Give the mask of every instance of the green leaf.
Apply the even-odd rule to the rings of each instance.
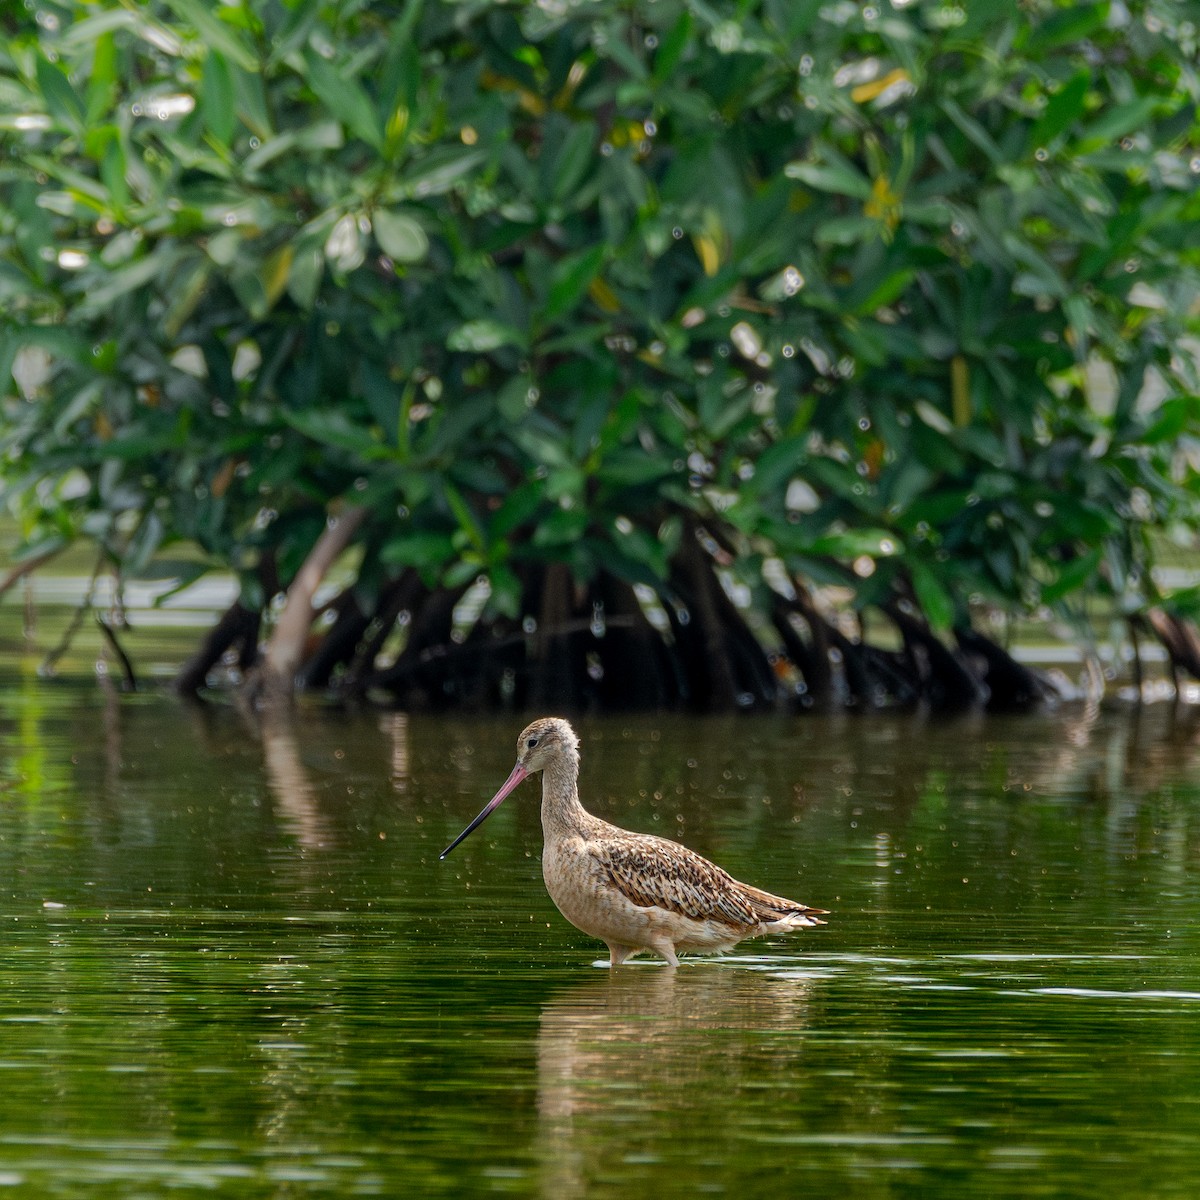
[[[484,318],[466,322],[451,332],[447,339],[447,347],[454,351],[474,353],[484,353],[507,345],[518,347],[523,346],[524,340],[518,331],[510,326],[490,318]]]
[[[169,337],[176,338],[184,324],[193,313],[200,302],[209,281],[212,267],[208,261],[201,257],[180,268],[175,277],[170,302],[162,316],[162,327]]]
[[[427,197],[441,194],[448,191],[487,159],[484,150],[449,147],[435,150],[411,165],[403,174],[403,181],[411,194],[417,197]]]
[[[1162,101],[1157,95],[1142,96],[1108,110],[1081,131],[1076,149],[1082,153],[1107,145],[1133,131],[1142,128]]]
[[[439,568],[456,557],[450,533],[428,530],[415,530],[394,536],[385,543],[379,553],[380,561],[393,566],[410,566],[420,569]]]
[[[547,498],[557,504],[574,505],[582,509],[586,478],[582,469],[572,461],[546,473],[545,492]]]
[[[143,567],[138,578],[150,581],[170,581],[171,586],[156,595],[152,605],[156,608],[161,608],[170,600],[202,578],[212,569],[210,564],[202,561],[175,559],[154,558]]]
[[[894,467],[885,472],[880,484],[881,498],[889,508],[905,518],[904,522],[905,528],[911,528],[908,511],[913,502],[928,491],[935,480],[933,472],[915,458],[906,454],[899,458]]]
[[[531,520],[543,503],[543,495],[541,487],[532,482],[516,488],[508,495],[489,521],[488,529],[489,535],[493,541],[499,541],[506,538],[517,529]]]
[[[607,247],[603,242],[589,249],[563,259],[555,265],[551,280],[551,285],[543,314],[547,321],[553,321],[569,313],[582,299],[592,281],[598,273],[607,253]]]
[[[507,566],[501,563],[490,565],[488,572],[490,591],[487,604],[489,610],[513,620],[519,618],[522,596],[524,591],[521,579]]]
[[[828,534],[809,543],[806,553],[814,557],[830,557],[846,560],[867,556],[872,558],[889,557],[901,552],[902,546],[895,534],[886,530],[863,528]]]
[[[314,52],[306,57],[308,83],[330,113],[345,126],[348,131],[378,150],[383,149],[383,132],[377,111],[363,87],[354,79]]]
[[[847,162],[835,160],[822,163],[799,161],[789,163],[784,170],[786,176],[800,181],[815,189],[868,201],[871,195],[871,183],[867,177]]]
[[[301,310],[309,310],[314,306],[324,274],[325,258],[322,244],[308,239],[297,245],[288,272],[287,293]]]
[[[1100,508],[1094,504],[1077,498],[1068,493],[1062,493],[1053,500],[1054,517],[1057,529],[1062,531],[1060,536],[1072,538],[1084,543],[1094,544],[1114,532],[1121,520],[1114,512]]]
[[[1052,263],[1032,245],[1014,233],[1005,233],[1001,239],[1004,247],[1012,256],[1015,261],[1026,269],[1018,274],[1013,285],[1018,294],[1034,296],[1049,296],[1061,299],[1067,295],[1068,290],[1062,276]]]
[[[515,423],[521,420],[527,415],[530,405],[529,399],[534,385],[531,376],[524,374],[517,374],[507,380],[496,395],[496,403],[497,409],[506,422]]]
[[[442,574],[441,582],[443,586],[451,589],[460,588],[472,582],[481,572],[481,564],[478,560],[478,555],[467,558],[449,562]],[[452,544],[452,552],[457,554],[457,549]]]
[[[862,481],[856,470],[851,465],[823,456],[812,456],[805,465],[804,478],[816,489],[824,488],[858,507],[861,503]]]
[[[109,143],[100,167],[101,178],[108,190],[112,205],[116,210],[121,211],[127,206],[129,199],[129,192],[127,180],[128,166],[121,137],[114,137]]]
[[[589,523],[588,512],[582,506],[568,509],[555,508],[548,517],[539,523],[533,537],[533,544],[539,547],[574,544],[584,535]]]
[[[1041,116],[1031,129],[1027,145],[1032,150],[1050,145],[1056,137],[1082,115],[1088,90],[1091,84],[1092,77],[1090,72],[1082,70],[1065,83],[1055,95],[1050,98]]]
[[[85,123],[89,128],[99,125],[110,112],[118,80],[118,67],[115,39],[110,31],[96,37],[93,51],[92,68],[88,81]]]
[[[917,274],[917,270],[910,268],[902,268],[885,273],[878,281],[865,280],[857,283],[851,296],[847,296],[847,304],[852,305],[854,313],[869,315],[897,300],[909,286]],[[867,288],[867,294],[860,299],[854,298]]]
[[[647,565],[654,579],[666,579],[669,573],[669,550],[662,540],[646,529],[636,526],[626,532],[614,524],[609,533],[614,543],[629,560]]]
[[[373,214],[372,221],[376,239],[383,250],[394,262],[405,264],[415,263],[424,260],[429,250],[429,240],[422,225],[412,216],[401,210],[378,210]]]
[[[186,23],[196,30],[204,43],[246,71],[256,72],[261,67],[255,54],[246,44],[236,30],[216,15],[214,7],[203,0],[166,0],[167,5]],[[220,12],[220,6],[216,6],[216,11]]]
[[[596,150],[597,132],[594,124],[590,121],[574,123],[571,127],[553,159],[551,196],[556,202],[563,203],[571,197],[591,166],[597,159]]]
[[[1108,3],[1090,5],[1070,5],[1061,10],[1044,15],[1040,15],[1028,24],[1016,40],[1016,46],[1020,51],[1034,55],[1043,55],[1059,47],[1083,40],[1104,27],[1108,19],[1110,7]]]
[[[596,472],[596,477],[603,483],[617,487],[628,487],[651,483],[674,474],[675,468],[671,459],[665,457],[648,455],[642,450],[621,448],[613,452]]]
[[[877,240],[880,230],[879,224],[876,220],[862,216],[840,216],[821,221],[814,232],[814,240],[820,246],[843,245],[853,245],[860,242]]]
[[[626,43],[625,37],[620,31],[615,31],[601,41],[597,41],[597,48],[602,57],[612,59],[632,80],[645,80],[647,76],[646,68],[642,60]]]
[[[157,512],[149,511],[144,513],[124,552],[123,559],[123,567],[132,578],[138,578],[162,542],[166,531],[162,518]]]
[[[906,526],[914,528],[923,522],[936,529],[942,529],[968,510],[971,494],[968,490],[950,489],[928,491],[916,497],[911,504],[906,514]]]
[[[484,531],[473,509],[455,486],[443,476],[442,483],[443,493],[461,531],[466,534],[470,542],[478,551],[483,552],[486,546],[486,539]]]
[[[379,440],[368,427],[358,424],[340,408],[316,408],[307,410],[282,410],[279,415],[294,429],[324,445],[350,451],[355,454],[367,457],[381,457],[387,454]]]
[[[59,124],[76,131],[83,127],[85,111],[83,102],[72,86],[64,72],[44,58],[38,56],[36,63],[36,80],[48,112]]]
[[[941,108],[967,139],[975,145],[995,165],[1002,164],[1006,159],[1005,154],[980,122],[966,112],[953,100],[947,97],[941,100]]]
[[[135,425],[133,431],[102,442],[96,447],[94,453],[100,458],[131,462],[150,459],[179,448],[183,439],[174,431],[144,433]]]
[[[1200,617],[1200,584],[1191,587],[1175,590],[1163,603],[1163,607],[1173,614],[1195,621]]]
[[[1041,599],[1043,603],[1052,604],[1089,583],[1096,577],[1104,552],[1098,548],[1079,556],[1061,567],[1054,581],[1041,587]]]
[[[538,426],[533,420],[521,424],[510,431],[509,435],[514,445],[518,447],[536,467],[544,469],[566,467],[572,464],[569,449],[557,432]]]
[[[155,282],[169,277],[179,258],[179,252],[171,247],[160,247],[146,256],[110,273],[104,283],[90,290],[78,309],[82,313],[99,313],[107,309],[116,301],[130,293],[144,288]]]
[[[685,8],[668,33],[662,40],[655,57],[652,72],[655,82],[660,84],[668,80],[675,72],[692,38],[693,21],[691,13]]]
[[[753,476],[740,489],[741,494],[756,497],[765,493],[770,494],[778,492],[786,486],[792,478],[801,473],[801,465],[805,460],[806,436],[798,436],[783,439],[771,445],[758,456]]]
[[[39,537],[35,540],[30,542],[23,542],[10,552],[9,559],[12,564],[18,564],[55,554],[69,545],[69,541],[63,534],[55,533]]]
[[[948,630],[954,626],[956,607],[953,598],[930,568],[918,560],[912,560],[907,564],[914,591],[919,605],[930,625],[936,631]]]
[[[1175,441],[1190,427],[1194,435],[1200,416],[1200,396],[1183,395],[1165,399],[1154,412],[1150,423],[1136,440],[1145,445],[1153,445],[1168,441]]]
[[[734,395],[728,395],[724,387],[706,386],[701,389],[697,414],[706,433],[714,439],[723,438],[750,413],[754,397],[752,390],[744,387]]]
[[[218,51],[210,50],[205,60],[201,78],[200,106],[209,132],[219,145],[226,148],[231,146],[236,128],[235,94],[232,75],[227,61]]]

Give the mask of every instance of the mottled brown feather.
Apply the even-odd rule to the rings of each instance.
[[[679,843],[649,835],[629,835],[619,838],[606,838],[590,841],[589,848],[615,888],[639,907],[656,907],[699,921],[717,921],[744,932],[789,914],[815,914],[819,911],[742,884],[722,869]]]

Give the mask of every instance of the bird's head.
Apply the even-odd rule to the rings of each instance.
[[[439,856],[443,859],[487,818],[520,783],[530,775],[543,771],[565,760],[577,769],[579,740],[569,723],[563,718],[549,717],[535,720],[521,734],[517,743],[517,762],[508,778],[495,795],[473,820]]]
[[[578,759],[579,740],[572,727],[565,719],[557,717],[545,717],[532,722],[520,735],[517,742],[517,763],[528,775],[539,772],[561,757]]]

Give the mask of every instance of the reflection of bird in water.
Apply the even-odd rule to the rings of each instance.
[[[713,970],[684,972],[631,969],[590,977],[586,982],[554,993],[542,1007],[537,1042],[539,1149],[542,1159],[541,1193],[546,1196],[588,1196],[590,1183],[608,1177],[630,1153],[637,1153],[644,1131],[674,1120],[729,1133],[728,1098],[748,1086],[764,1097],[786,1098],[788,1109],[801,1087],[808,998],[807,983],[729,964]]]
[[[568,722],[560,718],[543,718],[526,727],[518,741],[516,766],[497,794],[443,853],[443,858],[474,830],[529,775],[542,771],[543,874],[548,892],[563,915],[578,928],[606,942],[614,966],[643,950],[653,951],[675,967],[682,952],[720,953],[748,938],[821,924],[819,914],[826,912],[760,890],[736,880],[719,867],[681,845],[659,837],[625,831],[586,812],[578,799],[579,741]]]
[[[556,993],[542,1006],[539,1036],[540,1109],[544,1114],[587,1107],[586,1086],[589,1081],[605,1081],[614,1086],[652,1077],[666,1088],[689,1082],[697,1074],[710,1075],[714,1069],[713,1057],[737,1057],[763,1050],[765,1034],[777,1031],[791,1036],[805,1024],[808,981],[728,965],[713,971],[682,973],[631,970],[611,974]],[[586,1094],[572,1095],[582,1084]],[[557,1087],[560,1103],[550,1095]]]

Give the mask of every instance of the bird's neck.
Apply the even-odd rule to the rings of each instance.
[[[544,835],[547,839],[583,833],[588,815],[579,801],[577,788],[578,758],[566,758],[549,766],[543,771],[542,784],[542,807],[541,812]]]

